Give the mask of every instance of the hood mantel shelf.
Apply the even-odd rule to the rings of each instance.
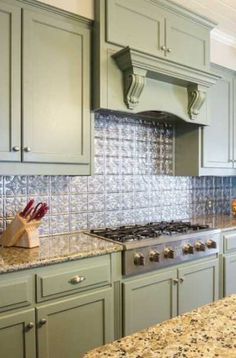
[[[188,92],[188,113],[191,120],[197,119],[200,109],[206,98],[206,90],[215,83],[221,77],[215,74],[181,65],[169,60],[163,59],[127,47],[117,52],[112,56],[123,73],[124,81],[124,101],[129,109],[134,109],[138,103],[146,82],[146,78],[150,78],[179,85],[187,88]]]

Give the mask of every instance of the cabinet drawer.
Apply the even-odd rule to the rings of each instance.
[[[32,304],[33,298],[32,281],[32,277],[23,277],[19,279],[12,279],[7,275],[8,279],[2,278],[0,285],[0,312],[1,312],[21,307],[27,306]]]
[[[51,299],[62,296],[107,285],[111,282],[110,263],[110,256],[106,257],[101,257],[79,261],[72,264],[66,265],[60,264],[60,266],[48,269],[44,272],[37,274],[37,300],[38,302]]]
[[[226,253],[236,251],[236,230],[228,232],[224,234],[223,233],[224,247],[224,253]]]

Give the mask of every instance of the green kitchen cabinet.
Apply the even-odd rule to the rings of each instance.
[[[0,161],[20,161],[21,157],[19,150],[21,146],[20,129],[20,121],[21,95],[20,91],[21,79],[21,68],[20,64],[21,56],[21,36],[20,32],[21,20],[21,9],[8,3],[4,3],[0,2],[0,51],[1,55],[0,78],[0,157]]]
[[[196,19],[192,13],[185,11],[181,8],[167,1],[133,0],[106,0],[106,24],[107,28],[106,41],[123,47],[128,46],[142,52],[167,59],[185,65],[195,68],[207,69],[209,64],[209,46],[210,34],[209,30],[205,24]]]
[[[177,266],[173,266],[172,270],[168,269],[162,269],[157,272],[147,274],[141,278],[137,277],[128,279],[123,282],[123,334],[126,335],[145,328],[171,318],[176,315],[185,313],[203,305],[214,301],[219,298],[219,281],[218,258],[214,258],[198,260],[194,263],[190,263]]]
[[[0,100],[1,122],[0,126],[2,139],[0,145],[0,174],[90,174],[91,144],[90,84],[90,36],[91,32],[90,21],[75,15],[70,14],[34,1],[26,2],[10,0],[9,4],[1,0],[0,7],[1,52],[4,56],[0,72],[3,79],[0,84]]]
[[[177,312],[177,275],[176,270],[167,270],[164,271],[152,273],[129,279],[123,282],[123,335],[125,336],[155,324],[176,316]]]
[[[232,294],[236,294],[236,251],[235,253],[226,255],[223,258],[224,282],[223,292],[224,296],[227,296]]]
[[[114,338],[114,328],[113,323],[114,319],[113,310],[113,292],[111,288],[101,290],[78,297],[68,299],[55,303],[46,304],[36,309],[37,313],[38,331],[38,358],[62,358],[66,357],[71,358],[82,357],[85,352],[99,346],[112,341]]]
[[[179,283],[178,300],[178,314],[182,314],[190,311],[196,308],[214,301],[219,298],[219,264],[218,259],[211,259],[204,262],[198,262],[181,267],[178,268],[178,279]]]
[[[209,126],[205,127],[196,127],[185,124],[178,123],[176,126],[176,153],[175,174],[178,175],[196,176],[201,175],[236,175],[236,169],[235,131],[236,117],[236,72],[217,65],[211,65],[212,71],[221,76],[215,85],[208,89],[207,103],[207,107],[209,122]]]
[[[0,358],[36,358],[36,351],[35,328],[35,314],[34,309],[30,309],[24,311],[5,315],[0,317]]]

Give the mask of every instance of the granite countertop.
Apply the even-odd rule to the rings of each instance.
[[[103,255],[109,253],[120,251],[122,250],[122,245],[112,243],[108,241],[91,236],[81,232],[72,234],[44,237],[40,238],[40,247],[29,249],[13,247],[5,248],[0,247],[0,273],[4,273],[48,265],[63,262],[75,260],[88,257]]]
[[[202,307],[184,315],[172,319],[114,342],[91,351],[85,354],[84,358],[104,358],[106,357],[119,358],[123,357],[136,358],[200,358],[198,357],[209,358],[217,357],[222,358],[236,358],[236,295],[235,295]]]
[[[235,217],[228,215],[219,215],[209,216],[205,215],[207,216],[197,217],[192,219],[191,221],[197,223],[208,224],[210,227],[223,230],[232,230],[236,229],[236,217]]]

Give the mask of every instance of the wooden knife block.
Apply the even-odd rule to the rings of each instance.
[[[14,246],[27,248],[31,248],[39,246],[39,235],[38,228],[41,222],[38,220],[33,220],[29,222],[24,217],[23,219],[18,213],[9,225],[8,225],[6,229],[1,236],[1,240],[2,246],[7,247]]]

